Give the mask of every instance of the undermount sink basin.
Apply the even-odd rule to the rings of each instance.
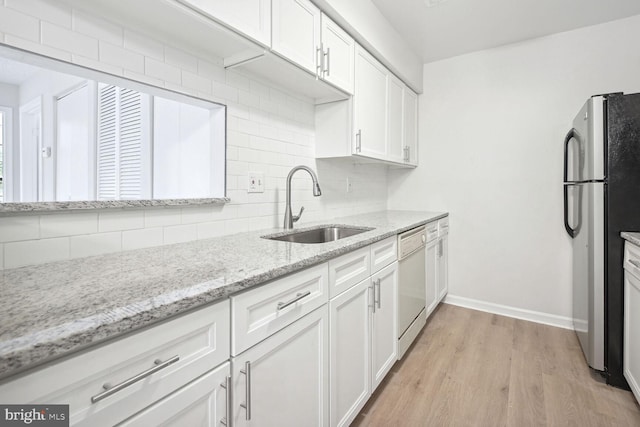
[[[337,226],[321,226],[316,228],[303,230],[282,235],[281,234],[262,236],[262,238],[288,242],[312,244],[329,242],[356,235],[374,229],[367,227]]]

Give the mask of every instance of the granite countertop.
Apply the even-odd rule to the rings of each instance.
[[[259,237],[284,230],[273,229],[242,233],[204,240],[6,270],[0,272],[0,378],[4,378],[54,359],[200,306],[224,299],[237,292],[319,263],[447,215],[437,212],[384,211],[348,217],[331,219],[331,223],[375,228],[362,234],[323,244],[301,244],[267,240]],[[305,224],[298,229],[315,225]]]
[[[622,238],[636,245],[640,246],[640,232],[622,232],[621,235]]]

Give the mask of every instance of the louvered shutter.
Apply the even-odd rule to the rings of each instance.
[[[99,89],[98,128],[98,200],[129,199],[141,199],[150,198],[151,191],[150,142],[149,96],[134,90],[101,84]]]
[[[112,85],[106,85],[100,84],[98,90],[98,122],[97,126],[98,134],[97,141],[98,145],[97,150],[97,200],[113,200],[117,198],[118,191],[117,174],[117,160],[118,156],[117,143],[117,134],[116,87]]]

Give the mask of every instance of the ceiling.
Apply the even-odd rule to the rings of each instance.
[[[414,50],[426,63],[467,53],[610,21],[634,15],[640,14],[640,0],[437,0],[371,0]]]
[[[33,66],[6,58],[0,56],[0,83],[3,83],[15,85],[19,85],[28,79],[33,75],[42,70],[37,67]]]

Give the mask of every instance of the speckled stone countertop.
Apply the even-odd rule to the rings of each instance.
[[[622,238],[636,245],[640,246],[640,232],[622,232],[621,235]]]
[[[362,234],[323,244],[301,244],[263,239],[259,236],[284,231],[275,229],[250,232],[197,241],[6,270],[0,273],[0,378],[4,378],[51,360],[197,307],[223,299],[234,293],[319,263],[447,215],[435,212],[386,211],[349,217],[331,219],[331,223],[375,228]]]

